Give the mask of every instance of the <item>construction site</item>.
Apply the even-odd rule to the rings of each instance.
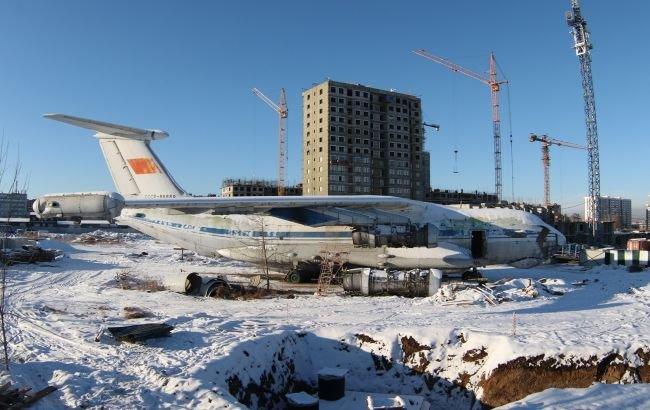
[[[27,155],[0,142],[0,401],[0,408],[396,409],[650,408],[650,205],[638,206],[648,191],[637,161],[612,155],[614,119],[622,82],[603,21],[605,6],[570,0],[551,5],[410,5],[413,10],[384,3],[344,6],[336,1],[319,17],[313,5],[177,5],[88,5],[80,14],[124,19],[118,29],[107,23],[106,34],[88,31],[89,40],[107,46],[100,57],[79,34],[87,21],[51,30],[46,18],[42,29],[58,44],[71,35],[89,55],[75,75],[86,88],[96,84],[106,98],[97,103],[79,98],[81,85],[65,96],[38,104],[38,132],[26,127]],[[168,25],[154,35],[133,24],[135,16],[151,16]],[[450,35],[421,31],[422,20],[434,15]],[[51,134],[77,149],[47,155]],[[498,14],[530,19],[503,26],[486,21]],[[142,100],[105,109],[127,91]],[[556,72],[541,77],[529,66],[551,62]],[[49,57],[53,68],[74,69],[66,60]],[[170,63],[130,66],[129,59]],[[210,116],[218,120],[196,129],[195,123]],[[102,67],[119,56],[125,67]],[[161,104],[148,99],[154,84]],[[603,118],[599,137],[596,100]],[[164,128],[139,128],[155,120]],[[374,22],[366,33],[358,22]],[[24,11],[10,9],[20,21]]]

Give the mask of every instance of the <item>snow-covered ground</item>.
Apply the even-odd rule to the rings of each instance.
[[[534,410],[532,409],[559,410],[572,409],[576,410],[611,409],[636,409],[641,410],[650,408],[650,388],[645,384],[625,385],[597,383],[587,388],[572,388],[562,389],[552,388],[530,395],[523,399],[501,407],[500,410],[523,409]]]
[[[260,389],[278,392],[298,379],[314,386],[316,372],[323,367],[348,367],[348,388],[355,390],[427,395],[435,408],[471,406],[485,394],[482,381],[502,364],[520,357],[544,356],[561,365],[615,353],[630,366],[641,366],[642,359],[633,352],[647,351],[650,344],[650,272],[632,273],[613,267],[542,266],[526,270],[500,266],[487,268],[483,273],[498,284],[492,292],[502,302],[493,305],[475,291],[463,291],[451,295],[448,289],[428,298],[325,296],[300,295],[247,301],[208,299],[165,291],[153,292],[120,289],[115,285],[116,274],[127,271],[136,276],[157,279],[183,271],[232,275],[257,273],[256,269],[239,263],[192,257],[181,261],[179,251],[136,234],[112,244],[82,244],[56,239],[42,242],[43,246],[62,249],[66,256],[52,263],[12,267],[9,274],[11,321],[12,377],[36,389],[52,383],[61,389],[38,403],[40,408],[81,407],[103,407],[242,408],[234,396],[260,407],[272,405],[255,396]],[[98,343],[94,340],[101,327],[165,320],[176,327],[169,338],[151,340],[144,344],[116,344],[105,334]],[[125,307],[136,307],[152,314],[148,319],[125,319]],[[579,403],[603,399],[601,388],[588,389]],[[619,387],[633,396],[635,406],[647,385]],[[526,399],[529,406],[547,399],[546,392]],[[555,394],[557,407],[568,397]],[[625,374],[622,381],[635,381],[633,375]]]

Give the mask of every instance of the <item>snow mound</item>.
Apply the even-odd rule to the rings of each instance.
[[[615,408],[622,409],[645,409],[650,408],[650,384],[631,384],[625,385],[596,383],[587,388],[569,388],[565,389],[551,388],[538,393],[532,394],[518,401],[497,408],[499,409],[611,409]]]

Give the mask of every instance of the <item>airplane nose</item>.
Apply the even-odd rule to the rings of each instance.
[[[36,215],[39,216],[41,215],[40,202],[40,198],[38,198],[34,200],[32,207],[33,210]]]

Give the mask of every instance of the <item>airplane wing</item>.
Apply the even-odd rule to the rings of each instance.
[[[320,226],[345,224],[356,225],[372,225],[380,223],[404,224],[408,223],[425,208],[421,202],[396,197],[376,196],[290,196],[286,197],[181,197],[177,198],[125,199],[125,207],[137,209],[152,208],[167,208],[186,213],[212,212],[216,214],[252,214],[269,215],[311,226]]]
[[[130,139],[147,140],[157,140],[166,138],[170,135],[166,131],[147,129],[142,129],[89,119],[62,114],[43,114],[44,117],[95,131],[101,134]]]

